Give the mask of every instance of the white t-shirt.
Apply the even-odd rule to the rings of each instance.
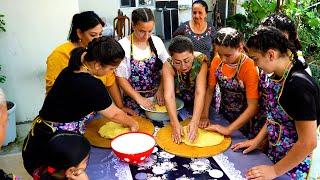
[[[127,37],[126,37],[120,40],[119,41],[119,42],[124,50],[125,52],[125,57],[116,70],[116,76],[121,77],[128,79],[131,74],[130,61],[131,42],[129,38]],[[169,57],[170,57],[165,47],[163,42],[159,37],[152,35],[151,36],[152,40],[157,52],[159,58],[163,63],[166,62]],[[150,55],[151,51],[149,47],[145,49],[144,50],[140,49],[134,45],[133,47],[134,53],[134,58],[138,60],[144,59],[146,56]]]
[[[4,103],[6,103],[6,99],[4,94],[1,88],[0,89],[0,105]]]

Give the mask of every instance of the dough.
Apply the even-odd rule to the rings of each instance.
[[[98,132],[101,137],[109,139],[112,139],[121,134],[128,132],[130,132],[130,130],[129,128],[123,127],[123,125],[113,122],[107,122],[105,125],[101,126]]]
[[[188,133],[187,134],[188,126],[184,126],[183,129],[183,133],[182,142],[186,144],[191,146],[202,147],[212,146],[220,144],[224,139],[224,136],[216,132],[209,131],[202,129],[198,128],[197,137],[194,142],[191,143],[189,140]]]
[[[155,110],[158,112],[167,112],[166,106],[165,105],[161,106],[157,104],[155,106]]]

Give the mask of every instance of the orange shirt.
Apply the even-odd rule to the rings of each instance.
[[[245,56],[247,58],[241,63],[240,68],[238,75],[238,80],[241,80],[243,83],[246,91],[246,95],[247,99],[258,99],[258,85],[259,77],[257,69],[253,61],[249,57]],[[219,56],[215,56],[212,61],[211,64],[209,72],[208,83],[209,86],[213,87],[216,85],[217,81],[216,72],[217,68],[221,62],[221,60]],[[234,75],[236,70],[237,70],[237,66],[231,66],[226,64],[222,64],[221,69],[222,67],[222,74],[227,77],[230,78]]]

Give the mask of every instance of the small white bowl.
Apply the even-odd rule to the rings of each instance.
[[[167,112],[161,112],[155,111],[148,109],[147,109],[144,107],[140,105],[140,106],[144,111],[145,109],[145,111],[147,118],[152,119],[150,120],[158,121],[160,122],[169,120],[169,117]],[[176,99],[176,105],[177,111],[181,110],[184,106],[184,102],[181,100],[177,98]],[[151,98],[147,98],[154,102],[154,97],[149,97]]]

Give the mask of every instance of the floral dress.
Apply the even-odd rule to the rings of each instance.
[[[291,67],[289,67],[285,72],[283,76],[280,80],[275,80],[271,79],[268,89],[269,91],[268,97],[267,116],[267,129],[269,145],[268,152],[267,154],[272,161],[276,163],[286,156],[286,155],[298,139],[298,134],[295,126],[294,121],[286,112],[280,104],[279,100],[281,96],[286,79],[289,74]],[[309,154],[299,165],[286,173],[293,179],[306,179],[310,166],[311,158]]]
[[[153,97],[157,91],[160,84],[161,77],[160,70],[161,69],[158,69],[156,65],[157,61],[160,61],[156,56],[154,52],[152,52],[150,57],[148,59],[142,60],[135,60],[133,57],[133,43],[131,38],[130,60],[130,64],[131,74],[128,80],[129,82],[135,90],[135,91],[139,92],[141,96],[148,98],[149,97]],[[137,102],[130,97],[128,95],[124,94],[123,99],[126,106],[132,109],[140,115],[144,115],[144,112],[137,103]]]
[[[208,63],[207,58],[204,54],[200,53],[202,54],[196,56],[194,59],[191,70],[187,73],[184,73],[186,74],[178,72],[174,67],[175,74],[174,78],[175,88],[175,92],[176,96],[185,102],[188,107],[188,105],[192,106],[195,96],[196,83],[196,79],[200,71],[201,67],[203,63]],[[170,58],[169,63],[173,63],[171,59]]]

